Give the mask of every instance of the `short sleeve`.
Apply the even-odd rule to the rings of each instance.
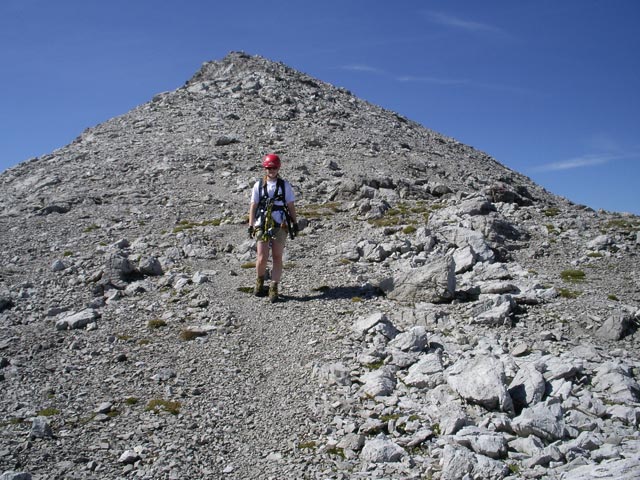
[[[259,191],[260,181],[256,181],[256,182],[253,187],[251,194],[251,203],[259,203],[260,199],[260,193]]]
[[[290,203],[295,201],[295,194],[293,189],[291,185],[288,181],[285,181],[285,203]]]

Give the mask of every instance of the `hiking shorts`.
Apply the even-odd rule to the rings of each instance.
[[[283,248],[286,244],[287,239],[288,235],[286,230],[282,228],[277,228],[274,237],[272,237],[273,242],[277,242],[281,244]]]

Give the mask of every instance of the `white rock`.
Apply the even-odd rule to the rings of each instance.
[[[503,364],[495,357],[482,356],[474,358],[460,360],[445,372],[445,378],[450,387],[464,399],[481,405],[490,410],[499,409],[506,412],[513,412],[513,403],[505,385],[506,380]]]
[[[385,437],[380,437],[367,441],[361,451],[360,458],[362,461],[374,463],[380,463],[397,462],[401,461],[402,457],[406,455],[406,451],[398,445]]]

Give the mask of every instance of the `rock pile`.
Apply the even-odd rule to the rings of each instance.
[[[233,52],[220,61],[207,63],[181,89],[156,95],[150,102],[86,131],[70,145],[6,171],[0,177],[0,368],[1,478],[169,478],[444,478],[639,478],[640,406],[638,323],[640,319],[640,219],[632,215],[595,211],[555,196],[484,154],[279,63]],[[248,193],[258,174],[261,155],[276,150],[284,160],[283,174],[295,187],[299,212],[310,224],[288,247],[281,301],[273,305],[249,295],[255,246],[246,236]]]

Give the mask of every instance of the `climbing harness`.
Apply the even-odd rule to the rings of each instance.
[[[295,234],[290,214],[285,201],[285,184],[283,179],[277,178],[276,186],[273,197],[269,197],[267,190],[267,182],[260,178],[259,190],[261,194],[259,202],[256,208],[256,213],[255,218],[260,219],[257,231],[257,240],[264,242],[271,241],[276,235],[279,229],[283,228],[287,231],[291,239],[295,238]],[[278,225],[273,218],[273,212],[283,212],[284,216],[284,221]],[[275,204],[276,200],[279,204]]]

